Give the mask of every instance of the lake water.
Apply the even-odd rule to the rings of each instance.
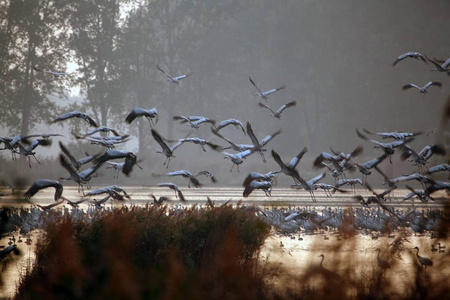
[[[323,268],[346,278],[359,278],[370,275],[377,267],[377,248],[382,249],[381,257],[387,259],[386,252],[396,237],[378,236],[362,233],[347,239],[341,239],[337,233],[324,231],[311,235],[300,233],[290,236],[283,235],[274,231],[266,241],[261,256],[265,257],[269,256],[269,261],[283,269],[286,274],[283,283],[278,283],[279,288],[288,284],[293,290],[301,289],[300,283],[293,278],[309,281],[310,286],[320,288],[320,278],[305,278],[300,274],[308,274],[308,270],[319,266],[321,259],[320,254],[324,254]],[[315,207],[319,209],[326,207],[361,207],[359,203],[352,198],[353,194],[336,194],[328,198],[321,190],[315,193],[317,202],[312,202],[309,192],[274,187],[271,198],[266,196],[263,191],[255,190],[247,199],[242,196],[243,188],[211,187],[198,189],[179,186],[188,202],[182,203],[176,199],[174,191],[167,188],[148,186],[132,187],[123,187],[131,196],[131,200],[106,205],[144,205],[152,201],[150,195],[171,197],[172,201],[168,205],[194,204],[204,206],[208,197],[219,205],[231,199],[230,204],[235,204],[240,201],[246,205],[255,205],[269,209],[273,207]],[[420,247],[420,255],[428,257],[435,262],[426,275],[430,282],[439,282],[443,278],[450,278],[450,264],[449,248],[443,253],[431,252],[431,244],[436,245],[438,241],[442,244],[450,246],[449,238],[432,239],[429,234],[415,236],[410,232],[401,252],[403,260],[396,259],[394,264],[385,274],[392,286],[392,295],[404,295],[406,289],[414,283],[417,266],[414,247]],[[0,290],[0,297],[12,297],[19,277],[32,262],[34,258],[33,249],[40,233],[36,231],[30,235],[32,241],[28,246],[25,242],[28,237],[22,237],[22,242],[17,242],[22,254],[10,267],[3,271],[4,286]],[[420,210],[429,208],[436,209],[447,207],[448,198],[444,194],[439,194],[441,198],[427,204],[414,199],[414,205]],[[404,210],[412,205],[412,200],[402,201],[402,197],[406,194],[407,190],[396,190],[394,195],[387,204]],[[29,201],[36,204],[53,204],[54,189],[50,188],[39,192]],[[75,186],[65,186],[63,196],[74,201],[82,199]],[[30,203],[19,203],[11,196],[3,196],[0,200],[2,206],[26,206]],[[7,235],[0,240],[0,245],[6,246],[9,240]],[[357,189],[356,194],[367,196],[370,192]],[[82,208],[87,208],[87,204],[83,204]],[[16,242],[19,236],[16,232]],[[24,194],[21,190],[18,195]]]

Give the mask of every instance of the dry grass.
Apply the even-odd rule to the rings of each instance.
[[[104,299],[207,298],[211,297],[227,299],[246,298],[261,298],[265,291],[265,282],[261,276],[264,272],[258,266],[258,257],[259,251],[270,229],[250,211],[242,207],[234,208],[229,207],[201,210],[193,208],[175,212],[165,207],[148,206],[142,209],[138,207],[115,209],[112,213],[97,217],[90,222],[74,221],[68,216],[57,224],[49,224],[45,238],[39,243],[35,268],[29,275],[24,277],[18,289],[17,299]]]
[[[168,207],[145,206],[116,208],[109,214],[100,214],[89,221],[75,221],[69,216],[48,223],[45,237],[38,243],[37,258],[34,269],[22,279],[16,299],[231,299],[441,299],[450,293],[448,278],[440,278],[432,274],[439,266],[434,266],[426,271],[420,269],[412,251],[409,231],[397,231],[396,238],[380,245],[381,257],[391,265],[386,271],[372,264],[361,268],[361,272],[355,272],[355,267],[362,262],[355,260],[354,252],[344,250],[358,248],[358,232],[349,230],[340,232],[343,239],[334,242],[328,246],[323,265],[319,265],[319,253],[313,253],[315,259],[301,272],[293,274],[288,266],[270,262],[270,255],[261,258],[261,249],[269,234],[269,227],[250,209],[240,206],[234,208],[230,206],[201,209],[194,207],[186,209],[173,210]],[[411,270],[403,293],[399,294],[392,277],[397,271],[405,266],[404,260],[413,257]],[[368,256],[376,258],[377,251]],[[447,254],[443,254],[442,261],[446,261]]]

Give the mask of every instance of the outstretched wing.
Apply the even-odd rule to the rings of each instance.
[[[263,92],[260,90],[251,78],[249,75],[249,79],[253,86],[256,88],[260,95],[262,95]]]
[[[158,70],[165,74],[166,76],[173,80],[173,77],[166,72],[162,69],[158,66],[160,65],[157,65]]]

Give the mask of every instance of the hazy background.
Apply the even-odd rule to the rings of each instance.
[[[0,1],[1,38],[0,43],[0,136],[52,132],[64,132],[65,138],[55,138],[50,149],[36,149],[38,159],[45,158],[55,167],[38,166],[34,160],[32,170],[25,164],[16,171],[30,178],[67,176],[66,171],[53,160],[59,152],[57,140],[70,145],[77,157],[104,150],[74,139],[70,132],[85,132],[89,129],[82,120],[72,120],[56,125],[45,124],[63,112],[79,109],[91,115],[102,125],[110,126],[133,137],[126,145],[116,147],[138,153],[145,170],[135,169],[129,178],[120,177],[115,183],[154,184],[168,179],[153,179],[150,174],[185,169],[195,172],[206,169],[214,173],[222,184],[239,185],[250,171],[266,172],[278,169],[269,152],[274,148],[286,162],[306,146],[310,149],[299,166],[300,174],[308,179],[322,171],[311,168],[314,158],[331,147],[340,151],[349,152],[359,145],[364,145],[364,153],[354,161],[364,162],[382,153],[370,143],[362,140],[355,134],[355,128],[377,131],[425,131],[410,145],[419,152],[426,144],[445,142],[443,130],[425,134],[442,126],[443,111],[450,93],[448,75],[430,71],[433,66],[414,59],[407,59],[391,67],[397,56],[411,50],[444,60],[449,57],[450,5],[449,1],[270,1],[266,0],[184,1],[116,1],[63,1]],[[187,144],[177,149],[168,169],[163,166],[164,156],[155,152],[160,148],[151,135],[148,120],[138,120],[129,125],[123,121],[134,106],[158,109],[159,121],[155,128],[165,137],[177,138],[184,137],[190,132],[189,128],[172,120],[173,115],[202,115],[218,121],[233,118],[250,123],[259,139],[281,128],[283,132],[268,144],[267,164],[263,164],[258,154],[250,156],[240,167],[240,173],[230,173],[231,162],[223,159],[223,155],[209,149],[204,153],[197,145]],[[271,117],[266,109],[258,107],[259,98],[249,80],[249,75],[263,91],[286,84],[286,89],[269,96],[269,105],[275,109],[292,100],[297,100],[297,106],[285,110],[280,120]],[[395,153],[392,165],[385,161],[382,167],[391,177],[415,171],[409,162],[401,162]],[[420,94],[414,89],[402,91],[401,87],[410,82],[421,86],[431,80],[442,82],[443,87],[430,87],[427,94]],[[220,132],[237,143],[252,143],[239,129],[228,127]],[[192,130],[191,135],[227,145],[212,134],[208,125],[202,125],[199,130]],[[193,72],[192,76],[180,82],[179,86],[173,84],[156,68],[157,64],[174,76]],[[56,78],[32,70],[32,66],[50,70],[71,72],[65,78]],[[2,150],[2,175],[12,165],[9,152]],[[103,180],[111,183],[113,171],[102,170]],[[443,157],[432,158],[432,165],[443,161]],[[347,177],[362,177],[357,172]],[[329,175],[324,181],[333,182]]]

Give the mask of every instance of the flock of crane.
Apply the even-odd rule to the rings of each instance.
[[[271,155],[280,168],[264,174],[251,171],[243,183],[244,189],[243,196],[247,197],[257,188],[270,197],[274,179],[281,173],[293,178],[292,188],[307,190],[315,202],[314,190],[323,189],[328,197],[337,192],[346,192],[341,186],[348,185],[354,188],[357,183],[373,191],[367,181],[367,176],[375,170],[382,175],[389,190],[381,194],[374,193],[366,200],[360,196],[354,197],[365,206],[375,203],[382,206],[386,196],[397,187],[398,183],[416,180],[422,184],[423,190],[418,190],[405,185],[411,191],[404,199],[415,196],[424,202],[433,200],[432,193],[439,190],[450,191],[450,183],[431,179],[426,175],[447,170],[450,179],[450,166],[446,164],[427,167],[428,162],[432,155],[444,155],[446,151],[442,145],[437,144],[425,146],[421,151],[415,151],[409,144],[423,132],[372,132],[363,128],[364,133],[356,129],[356,135],[383,151],[379,156],[365,162],[354,162],[355,158],[364,150],[360,145],[349,153],[337,152],[330,148],[332,153],[322,152],[314,161],[314,168],[326,168],[335,180],[335,185],[318,182],[326,176],[326,171],[309,180],[303,179],[296,167],[308,149],[304,148],[287,165],[276,151],[271,150]],[[155,108],[147,109],[134,107],[124,121],[129,124],[138,118],[144,117],[148,119],[152,136],[162,149],[157,152],[165,156],[164,165],[169,168],[170,160],[175,157],[174,152],[184,143],[193,143],[199,145],[206,152],[206,146],[220,153],[232,162],[231,172],[234,166],[238,168],[248,156],[258,151],[264,163],[268,143],[281,133],[281,129],[259,140],[256,136],[249,121],[245,125],[239,120],[232,118],[218,123],[214,120],[203,116],[173,116],[173,120],[199,130],[201,125],[209,124],[213,134],[225,142],[226,147],[197,137],[187,137],[174,140],[165,139],[156,129],[159,114]],[[94,174],[104,165],[117,171],[129,176],[136,164],[140,169],[136,155],[129,151],[117,150],[116,146],[128,140],[130,135],[121,135],[113,128],[98,125],[93,118],[81,111],[72,111],[56,117],[50,124],[76,118],[84,120],[94,128],[83,135],[73,133],[77,139],[83,139],[106,148],[105,152],[76,159],[61,141],[59,159],[61,166],[70,174],[63,180],[72,180],[79,185],[79,191],[90,187],[89,183]],[[37,160],[34,150],[39,146],[46,147],[52,145],[50,138],[61,134],[48,133],[23,136],[1,137],[0,142],[5,146],[0,150],[10,150],[13,159],[19,154],[28,158],[28,163],[31,168],[31,156]],[[401,159],[410,161],[419,168],[417,172],[391,179],[377,166],[387,158],[392,163],[391,156],[397,148],[401,153]],[[263,91],[249,75],[250,84],[257,90],[256,94],[264,101],[257,104],[270,110],[272,116],[279,118],[284,110],[295,105],[296,100],[285,104],[275,111],[268,104],[269,96],[287,87],[283,86]],[[24,195],[27,200],[41,189],[51,187],[56,189],[54,200],[58,201],[62,195],[63,186],[60,180],[38,179]],[[393,66],[407,58],[413,58],[426,62],[430,62],[437,67],[433,70],[449,74],[450,58],[446,62],[435,59],[431,59],[417,52],[409,52],[399,56],[394,62]],[[221,134],[220,130],[231,125],[239,129],[252,140],[247,144],[238,144]],[[195,177],[205,175],[216,181],[213,175],[205,170],[195,175],[186,170],[168,172],[167,176],[182,176],[189,179],[189,187],[192,182],[196,188],[202,186]],[[193,73],[172,77],[157,64],[157,69],[163,73],[172,83],[179,84],[181,80],[189,77]],[[402,89],[417,87],[421,93],[426,93],[428,87],[433,85],[440,86],[440,82],[429,81],[423,88],[410,83]],[[157,186],[166,186],[176,191],[176,197],[185,200],[181,191],[174,183],[161,183]],[[34,71],[46,73],[57,78],[68,74],[44,70],[34,67]],[[347,171],[359,170],[363,178],[347,178]],[[114,199],[120,199],[120,195],[113,188],[107,194]],[[392,142],[384,142],[368,137],[376,135],[383,139],[392,139]],[[89,163],[93,165],[80,172],[80,168]],[[104,133],[95,137],[95,133]],[[115,161],[123,158],[122,162]]]
[[[355,186],[360,185],[374,194],[365,198],[360,195],[354,195],[353,199],[360,202],[366,208],[375,206],[378,210],[368,213],[361,210],[353,215],[352,225],[358,227],[382,232],[388,216],[391,224],[410,227],[414,232],[422,232],[430,229],[416,224],[420,217],[414,212],[404,214],[386,205],[387,197],[402,182],[410,191],[403,199],[415,197],[424,202],[434,199],[432,194],[440,189],[450,193],[450,183],[429,178],[429,174],[440,172],[448,172],[450,180],[450,167],[447,163],[428,167],[430,158],[434,155],[446,155],[445,147],[438,144],[429,145],[417,152],[409,143],[424,133],[420,132],[374,132],[366,129],[356,130],[357,136],[370,145],[381,150],[380,155],[367,161],[356,161],[363,150],[363,146],[357,146],[351,153],[337,152],[330,147],[332,153],[323,151],[315,159],[313,165],[315,169],[325,169],[313,178],[307,181],[296,168],[309,148],[305,147],[286,164],[275,150],[271,150],[270,154],[280,168],[266,173],[250,172],[243,181],[243,196],[247,197],[255,190],[260,190],[270,197],[276,177],[283,174],[294,179],[290,188],[308,191],[315,203],[314,191],[323,190],[328,198],[335,193],[355,193]],[[106,148],[105,152],[76,159],[64,143],[59,141],[60,153],[58,157],[61,166],[69,175],[58,180],[50,179],[37,179],[22,196],[28,200],[42,189],[51,187],[55,188],[54,203],[46,206],[38,206],[48,212],[54,207],[65,202],[76,208],[90,196],[106,195],[102,200],[88,200],[97,208],[102,209],[107,200],[123,200],[130,197],[122,187],[114,185],[85,192],[85,188],[90,190],[90,180],[102,166],[116,169],[115,177],[121,172],[129,177],[135,165],[141,169],[136,155],[129,151],[119,150],[115,148],[129,139],[129,135],[121,135],[113,128],[98,125],[93,118],[81,111],[72,111],[61,115],[48,123],[52,124],[74,118],[85,120],[93,129],[84,134],[74,133],[75,138],[88,141]],[[232,162],[231,173],[235,165],[239,173],[239,167],[247,157],[258,152],[265,164],[268,143],[282,133],[280,128],[262,139],[257,138],[250,122],[243,123],[236,119],[232,118],[218,122],[205,116],[173,116],[174,121],[187,125],[194,129],[202,127],[211,127],[211,133],[226,144],[222,145],[196,137],[186,137],[174,140],[163,137],[156,128],[158,121],[158,112],[155,108],[147,109],[134,107],[124,121],[130,124],[138,118],[147,118],[153,138],[161,149],[157,152],[166,156],[163,164],[168,168],[176,150],[185,143],[198,144],[204,152],[207,146]],[[282,231],[316,229],[324,223],[338,222],[344,218],[330,211],[320,219],[310,212],[293,211],[282,213],[259,209],[259,215]],[[47,133],[24,136],[0,137],[0,144],[5,145],[0,150],[9,150],[13,160],[17,160],[16,154],[26,157],[31,168],[31,156],[39,163],[34,151],[38,146],[47,147],[52,144],[51,137],[63,136],[56,133]],[[395,150],[401,153],[400,158],[417,166],[417,172],[393,178],[388,177],[378,164],[388,159],[391,163]],[[257,85],[249,75],[250,84],[257,90],[256,94],[263,100],[257,104],[270,111],[271,116],[280,119],[283,111],[296,105],[296,101],[290,101],[276,110],[269,106],[269,96],[287,87],[283,86],[263,91]],[[188,179],[188,187],[202,187],[198,177],[203,176],[209,177],[214,184],[217,180],[211,172],[204,170],[194,174],[186,170],[177,170],[162,174],[152,174],[156,177],[166,177],[181,176]],[[450,74],[450,59],[443,61],[431,59],[416,52],[409,52],[399,56],[392,66],[407,58],[414,58],[435,65],[434,71]],[[84,197],[78,201],[71,201],[63,196],[63,181],[71,180],[77,183]],[[222,134],[221,129],[232,125],[241,130],[244,135],[250,138],[251,144],[238,144]],[[376,193],[369,184],[367,179],[374,170],[382,176],[387,189],[381,193]],[[173,188],[177,200],[186,201],[181,189],[175,183],[161,182],[155,186]],[[403,89],[415,88],[425,94],[430,86],[441,86],[440,82],[431,81],[421,87],[409,82]],[[157,69],[165,75],[173,83],[178,85],[180,81],[192,75],[192,73],[174,77],[170,75],[158,65]],[[34,67],[35,71],[50,75],[56,78],[68,74],[44,70]],[[320,182],[328,173],[334,178],[334,185]],[[156,205],[170,198],[151,195]],[[363,178],[348,178],[349,173],[358,170]],[[414,189],[407,182],[416,181],[422,185],[422,189]],[[428,261],[418,255],[417,247],[417,258],[422,265],[429,265]],[[343,190],[344,185],[350,186],[353,190]],[[81,170],[86,164],[92,164],[87,168]],[[379,217],[382,211],[385,219]],[[385,138],[392,140],[384,143]]]

